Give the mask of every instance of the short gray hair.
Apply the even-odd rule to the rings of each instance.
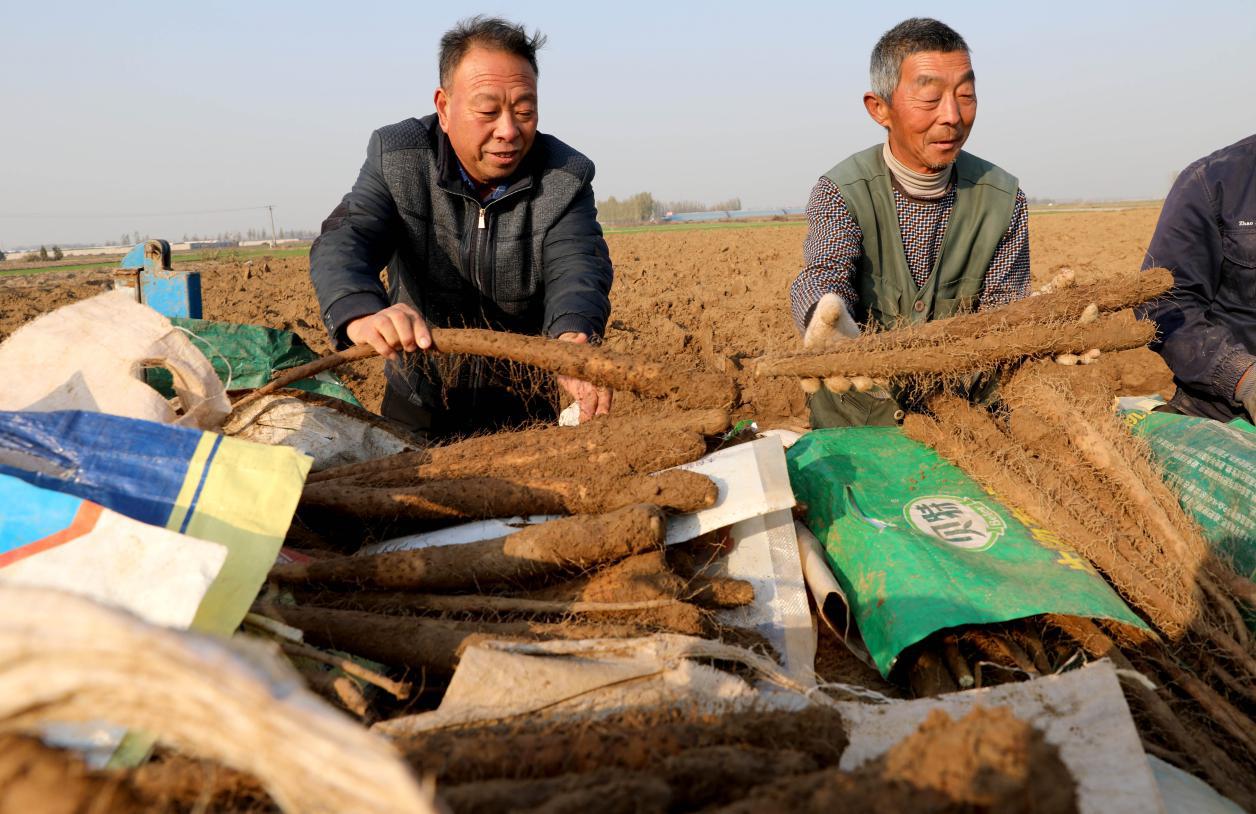
[[[870,64],[871,90],[888,103],[899,83],[902,61],[912,54],[929,51],[948,52],[962,51],[966,53],[970,52],[968,45],[958,33],[940,21],[930,18],[910,18],[898,24],[883,34],[873,49]]]
[[[442,87],[448,88],[453,73],[469,50],[476,46],[511,54],[527,61],[535,74],[539,76],[536,52],[546,43],[546,37],[537,30],[530,36],[523,25],[510,22],[501,18],[478,15],[461,20],[440,39],[439,64],[439,79]]]

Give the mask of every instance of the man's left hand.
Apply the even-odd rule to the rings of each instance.
[[[580,405],[580,419],[582,423],[597,415],[604,415],[610,412],[612,400],[612,391],[608,388],[599,386],[568,376],[557,376],[559,386]],[[582,332],[567,332],[557,336],[558,340],[582,344],[588,343],[588,335]]]

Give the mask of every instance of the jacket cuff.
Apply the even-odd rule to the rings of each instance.
[[[1227,399],[1236,402],[1243,401],[1236,392],[1240,380],[1256,361],[1256,357],[1241,349],[1237,349],[1226,356],[1218,363],[1214,377],[1219,393]]]
[[[553,320],[546,332],[549,337],[556,338],[564,333],[571,332],[585,333],[591,339],[601,336],[601,332],[594,321],[586,317],[576,314],[565,314]]]
[[[358,292],[343,296],[331,304],[323,313],[324,322],[336,350],[342,350],[351,344],[345,335],[345,329],[350,322],[357,318],[375,313],[388,306],[387,300],[374,292]]]

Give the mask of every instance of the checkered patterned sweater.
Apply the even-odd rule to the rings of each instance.
[[[853,282],[856,261],[862,253],[862,230],[845,205],[839,189],[828,177],[821,177],[813,189],[807,207],[808,230],[804,244],[804,268],[790,287],[791,311],[799,330],[803,331],[818,300],[827,292],[835,292],[844,299],[853,314],[858,312],[858,294]],[[915,283],[920,287],[927,281],[936,260],[956,198],[953,183],[944,196],[936,201],[910,198],[895,185],[893,192],[907,262]],[[988,310],[1024,297],[1029,294],[1030,262],[1027,202],[1024,193],[1018,189],[1011,221],[990,262],[977,303],[978,310]]]

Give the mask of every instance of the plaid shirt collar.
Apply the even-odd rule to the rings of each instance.
[[[457,161],[458,170],[462,180],[467,187],[482,204],[486,204],[501,198],[506,192],[509,184],[504,182],[495,186],[480,183],[471,178],[459,161]]]

